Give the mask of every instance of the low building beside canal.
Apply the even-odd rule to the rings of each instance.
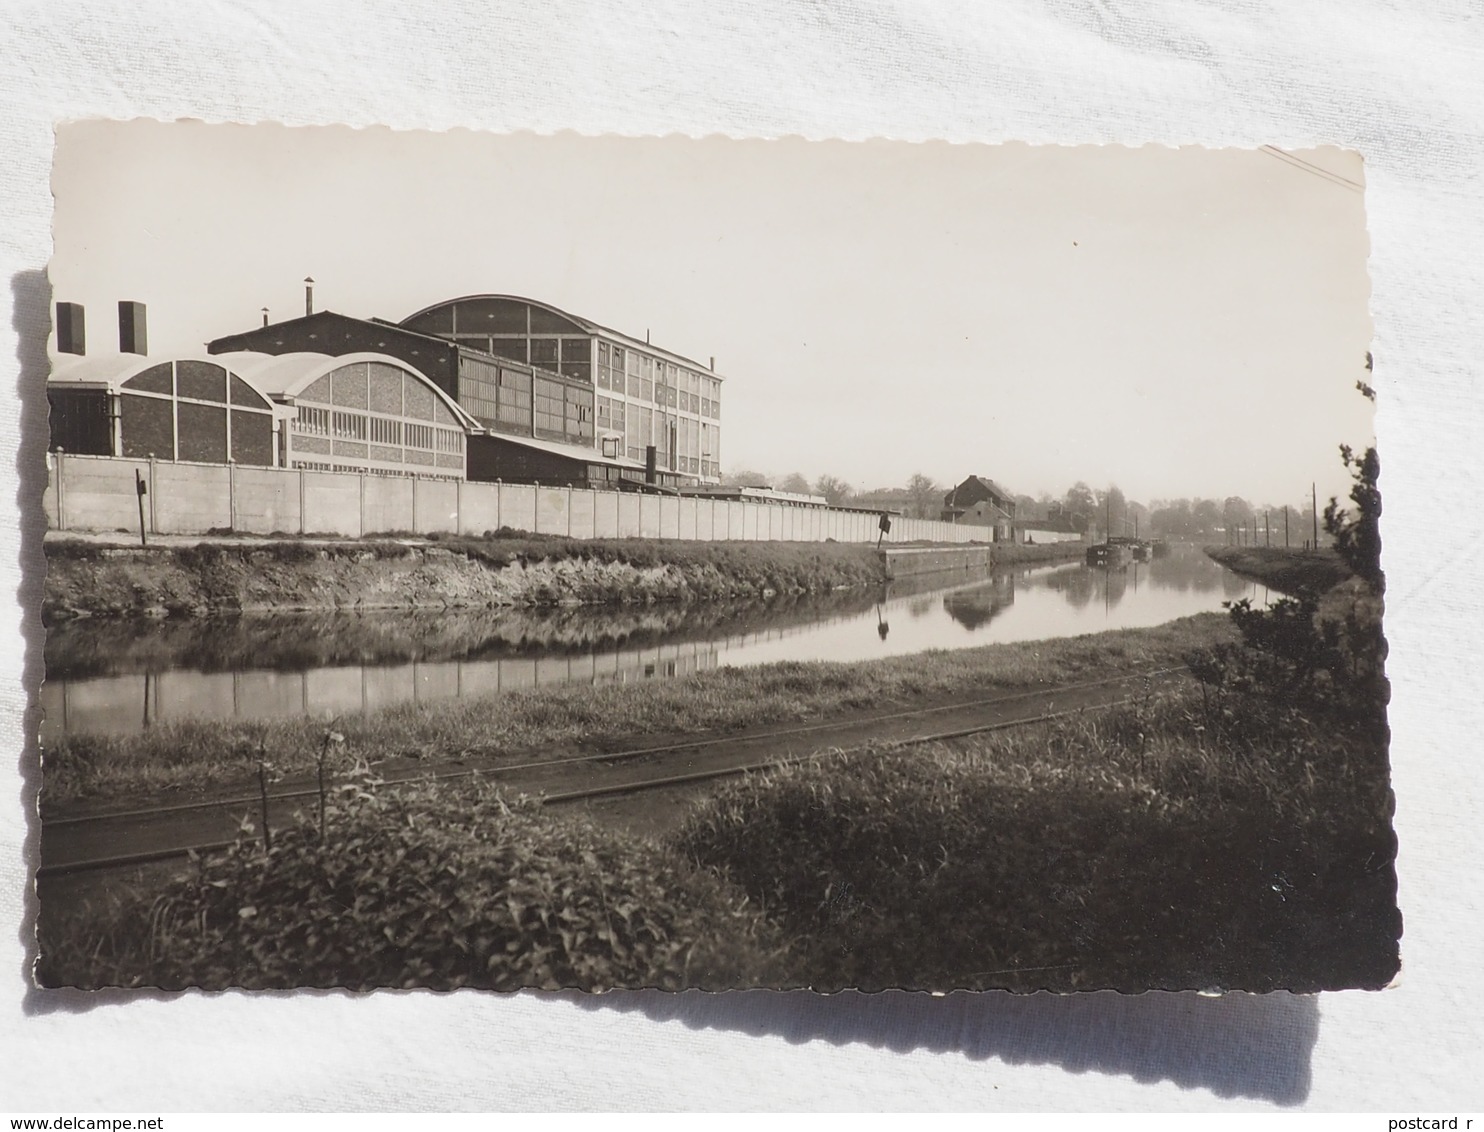
[[[991,527],[993,541],[1006,541],[1012,539],[1016,505],[1014,496],[987,477],[972,475],[945,494],[940,519],[946,522]]]

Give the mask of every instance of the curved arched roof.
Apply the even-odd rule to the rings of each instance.
[[[221,356],[185,354],[162,354],[154,355],[115,354],[78,357],[69,356],[54,360],[48,383],[84,385],[106,387],[112,392],[118,392],[125,383],[145,371],[159,365],[183,361],[206,363],[221,368],[242,379],[254,384],[240,369],[226,363]]]
[[[400,320],[405,324],[436,310],[466,301],[497,300],[516,302],[540,308],[572,323],[584,332],[607,331],[605,327],[544,302],[519,295],[488,293],[477,293],[455,297],[432,304]]]
[[[423,373],[401,359],[374,352],[359,352],[342,355],[330,355],[314,352],[292,352],[278,355],[245,351],[212,355],[213,359],[229,367],[256,388],[272,397],[293,398],[325,374],[353,364],[371,362],[392,366],[415,377],[430,389],[466,429],[482,430],[483,426]]]
[[[600,334],[621,341],[635,349],[659,355],[718,380],[724,379],[704,364],[677,352],[659,347],[539,300],[519,295],[495,293],[474,293],[444,300],[427,306],[402,319],[398,325],[402,327],[429,313],[464,302],[484,300],[499,300],[526,304],[546,311],[570,322],[583,333]]]

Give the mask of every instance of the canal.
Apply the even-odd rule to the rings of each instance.
[[[167,720],[196,718],[249,720],[304,715],[336,717],[403,703],[434,701],[570,682],[603,683],[677,677],[709,669],[793,660],[851,661],[1156,625],[1246,596],[1265,603],[1268,591],[1212,562],[1198,548],[1176,545],[1168,557],[1106,570],[1075,563],[967,575],[960,573],[912,578],[874,590],[734,603],[363,614],[351,613],[161,620],[78,620],[48,629],[42,745],[68,732],[127,734]]]

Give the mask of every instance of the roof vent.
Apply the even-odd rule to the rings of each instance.
[[[313,292],[314,281],[312,277],[306,277],[304,281],[305,285],[305,311],[306,317],[310,316],[314,313]]]

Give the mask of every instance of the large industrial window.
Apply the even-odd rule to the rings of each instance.
[[[404,428],[405,446],[411,448],[430,450],[434,447],[434,426],[407,423]]]
[[[559,439],[565,435],[565,417],[563,388],[560,384],[539,377],[534,379],[533,401],[534,415],[533,423],[535,432]]]
[[[562,338],[560,346],[560,371],[564,376],[587,383],[592,382],[592,344],[589,338]]]
[[[499,378],[498,421],[503,425],[513,426],[528,432],[532,426],[532,378],[530,374],[501,367]]]
[[[394,446],[402,444],[402,422],[378,418],[371,418],[369,423],[370,427],[370,439],[372,443]]]
[[[297,419],[295,423],[295,432],[302,434],[315,435],[328,435],[330,427],[330,410],[301,404],[297,408]]]
[[[439,452],[456,454],[462,453],[464,437],[462,432],[445,429],[437,429],[437,448]]]
[[[493,364],[462,356],[459,365],[460,378],[458,393],[458,401],[470,414],[485,423],[492,423],[497,419],[498,405],[498,368]]]
[[[593,418],[593,394],[585,388],[568,386],[565,391],[566,413],[565,430],[568,438],[584,442],[591,441],[594,435]]]
[[[332,425],[333,435],[339,439],[360,440],[365,440],[367,436],[367,417],[361,414],[342,412],[337,411],[332,414]]]
[[[517,338],[495,338],[490,339],[489,352],[496,356],[524,363],[528,362],[527,340],[523,337]]]
[[[531,338],[530,343],[530,360],[531,364],[554,370],[558,368],[558,339]]]

